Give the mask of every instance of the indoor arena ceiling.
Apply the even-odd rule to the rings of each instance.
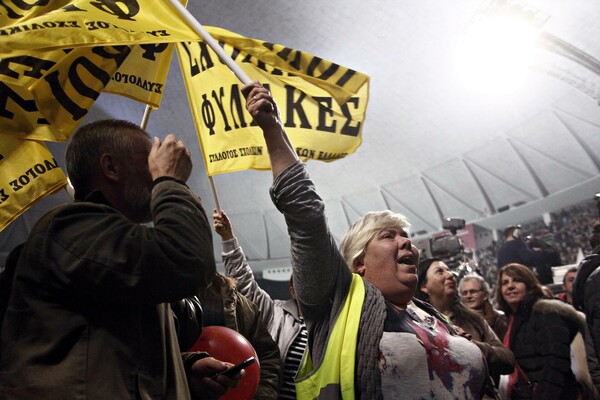
[[[350,224],[366,211],[388,208],[408,216],[418,237],[441,231],[442,217],[457,217],[492,228],[558,208],[573,202],[590,199],[600,188],[600,2],[587,0],[542,0],[515,2],[470,0],[443,1],[435,0],[403,1],[315,0],[293,1],[271,0],[189,0],[188,8],[202,25],[222,27],[245,36],[302,50],[366,74],[371,78],[369,103],[360,146],[354,154],[333,163],[309,161],[307,166],[326,204],[332,233],[338,240]],[[228,213],[244,249],[257,268],[288,265],[289,247],[283,218],[272,205],[267,192],[272,179],[270,172],[250,170],[214,176],[221,207]],[[204,197],[209,215],[214,205],[179,67],[175,56],[160,108],[151,114],[148,129],[152,135],[178,134],[191,149],[196,165],[189,185]],[[520,85],[512,86],[519,78],[503,80],[512,67],[512,50],[528,41],[520,36],[507,49],[496,48],[495,41],[476,29],[492,26],[490,16],[507,6],[516,17],[526,19],[538,36],[527,53],[531,60]],[[102,94],[86,120],[109,117],[141,122],[144,106],[126,98]],[[67,200],[63,192],[39,203],[0,234],[1,252],[20,241],[45,208]],[[49,144],[57,159],[63,160],[66,144]],[[503,29],[501,37],[507,39],[518,31],[512,27]],[[467,46],[476,39],[484,42],[474,51]],[[215,251],[218,256],[219,240],[215,236]]]

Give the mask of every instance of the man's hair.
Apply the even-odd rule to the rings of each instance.
[[[367,245],[378,232],[386,228],[399,228],[408,231],[410,224],[404,215],[385,210],[377,212],[368,212],[351,226],[342,239],[339,246],[340,252],[350,269],[354,272],[354,263],[356,259],[363,255]]]
[[[545,297],[541,284],[535,275],[527,266],[517,263],[509,263],[500,269],[497,279],[496,286],[496,300],[499,308],[505,312],[511,312],[510,308],[504,299],[502,292],[502,277],[504,273],[515,281],[522,282],[526,285],[527,294],[537,297]]]
[[[517,225],[510,225],[506,227],[504,231],[504,238],[506,239],[512,236],[514,236],[514,232],[521,229],[521,226]]]
[[[578,267],[572,267],[568,269],[563,276],[563,286],[566,282],[566,279],[568,274],[573,272],[577,273],[578,271]]]
[[[126,131],[136,131],[148,137],[150,136],[143,129],[131,122],[122,120],[109,119],[92,122],[81,127],[72,135],[66,154],[66,166],[69,179],[75,190],[75,198],[81,200],[89,194],[92,188],[93,179],[98,169],[100,156],[104,153],[111,153],[118,158],[124,158],[129,155],[133,148],[133,138]]]
[[[593,249],[599,246],[600,244],[600,220],[596,220],[592,227],[592,230],[589,242],[592,248]]]
[[[479,282],[480,288],[482,290],[489,294],[490,294],[490,288],[486,280],[480,275],[476,273],[470,273],[466,275],[459,281],[458,288],[459,294],[462,290],[462,287],[465,282],[473,280]]]

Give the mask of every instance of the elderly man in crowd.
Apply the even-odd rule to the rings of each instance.
[[[507,319],[503,312],[494,308],[490,301],[490,291],[487,283],[484,278],[477,274],[468,274],[463,277],[459,283],[459,293],[461,302],[474,311],[482,315],[499,338],[503,338],[507,327]]]

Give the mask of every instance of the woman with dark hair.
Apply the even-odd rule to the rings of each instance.
[[[578,395],[578,384],[571,368],[571,344],[578,332],[582,332],[585,326],[585,322],[581,315],[571,306],[558,300],[545,298],[540,282],[529,268],[521,264],[512,263],[503,267],[499,272],[496,287],[496,297],[498,305],[509,317],[509,323],[503,343],[512,350],[516,358],[517,368],[500,387],[503,398],[514,400],[526,399],[563,400],[576,399]]]
[[[497,384],[500,374],[509,374],[514,370],[515,359],[511,351],[507,348],[503,344],[482,316],[469,309],[460,302],[457,291],[456,279],[453,273],[445,263],[439,258],[430,258],[422,261],[419,265],[418,278],[419,276],[418,288],[415,297],[428,302],[432,305],[455,325],[457,331],[470,340],[480,348],[488,364],[490,375]]]

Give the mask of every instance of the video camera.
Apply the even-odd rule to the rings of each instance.
[[[457,218],[445,218],[442,222],[443,229],[450,231],[450,235],[432,238],[430,247],[431,249],[432,256],[442,258],[444,259],[462,254],[463,248],[462,244],[456,234],[461,229],[465,229],[465,220]]]
[[[442,225],[443,229],[449,230],[454,235],[456,235],[456,232],[461,229],[465,228],[466,224],[464,219],[454,218],[450,218],[448,217],[443,220]]]
[[[464,229],[466,225],[464,219],[454,218],[445,218],[442,222],[442,228],[451,232],[450,234],[430,239],[430,249],[432,257],[437,257],[443,260],[446,265],[456,274],[459,279],[467,273],[474,272],[470,262],[465,253],[464,248],[460,240],[456,234],[459,230]]]

